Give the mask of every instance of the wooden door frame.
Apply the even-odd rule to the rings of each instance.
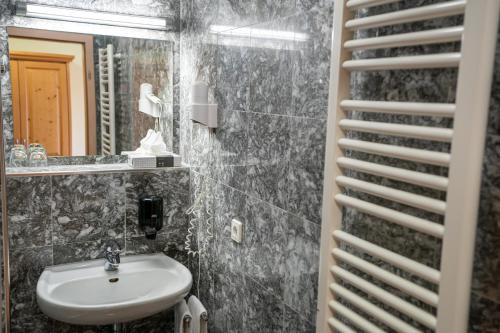
[[[67,118],[67,122],[68,140],[69,141],[62,145],[67,145],[68,149],[67,153],[70,157],[72,154],[72,118],[70,72],[69,63],[74,59],[74,55],[68,55],[47,53],[43,53],[20,51],[11,51],[9,54],[10,61],[53,63],[57,63],[65,66],[66,74],[66,83],[67,91],[66,96]],[[22,113],[17,116],[18,121],[21,128],[17,131],[22,132],[22,128],[25,124],[21,121],[23,116]],[[14,130],[14,134],[16,133],[16,115],[13,108]],[[14,75],[11,71],[11,77],[13,78],[20,73]],[[12,87],[13,95],[14,99],[14,87]],[[16,101],[13,100],[13,106]],[[31,143],[29,139],[27,143]],[[16,138],[15,134],[13,138]],[[21,112],[19,107],[19,112]]]
[[[96,140],[96,111],[95,88],[94,63],[93,36],[84,34],[52,31],[36,29],[13,27],[7,27],[8,37],[26,38],[53,41],[77,43],[81,44],[84,48],[84,72],[86,80],[85,88],[86,102],[86,151],[87,155],[95,155],[97,151]]]

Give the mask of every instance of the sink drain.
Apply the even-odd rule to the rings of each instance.
[[[115,283],[119,281],[119,278],[112,278],[110,279],[109,280],[110,283]]]

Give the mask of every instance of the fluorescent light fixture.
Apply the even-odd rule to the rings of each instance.
[[[290,41],[298,41],[303,42],[309,40],[309,35],[304,33],[298,33],[291,31],[274,30],[264,29],[260,29],[248,27],[244,27],[240,28],[232,26],[215,25],[211,25],[209,29],[210,29],[210,33],[223,35],[225,36],[244,37],[248,37],[260,39],[268,39]]]
[[[140,16],[93,11],[44,5],[32,4],[28,3],[18,9],[18,14],[30,17],[50,19],[77,22],[127,27],[153,29],[156,30],[166,30],[166,19],[153,17]]]

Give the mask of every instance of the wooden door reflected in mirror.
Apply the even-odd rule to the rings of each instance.
[[[21,143],[41,143],[46,149],[49,156],[71,156],[71,127],[70,84],[68,63],[73,60],[73,56],[26,52],[11,52],[11,59],[13,94],[13,105],[14,139]]]

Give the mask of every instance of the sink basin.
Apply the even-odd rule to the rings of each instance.
[[[123,256],[118,271],[112,272],[105,271],[103,267],[104,259],[47,267],[43,272],[38,281],[37,288],[37,299],[40,309],[48,316],[54,319],[72,324],[91,325],[103,325],[123,322],[143,318],[169,308],[173,306],[189,293],[192,283],[192,276],[189,270],[182,264],[163,254]]]

